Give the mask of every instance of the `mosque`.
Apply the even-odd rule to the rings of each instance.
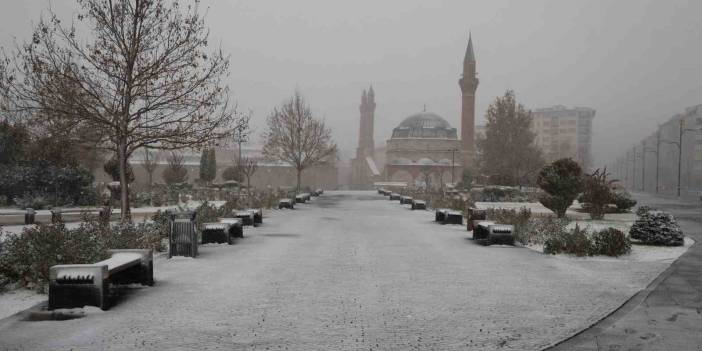
[[[379,182],[394,182],[403,183],[409,186],[422,186],[439,187],[460,181],[463,171],[472,167],[474,155],[475,105],[475,94],[478,84],[476,73],[476,63],[471,36],[469,40],[463,62],[463,73],[458,83],[462,93],[462,107],[460,119],[460,140],[456,129],[442,117],[425,110],[407,117],[395,128],[384,147],[376,147],[373,138],[375,111],[376,106],[375,93],[372,87],[362,93],[360,113],[359,141],[355,159],[351,160],[352,171],[351,178],[351,187],[355,189],[369,189]]]

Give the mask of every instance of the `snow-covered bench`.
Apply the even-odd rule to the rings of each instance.
[[[444,222],[446,218],[447,213],[451,210],[450,209],[440,208],[435,210],[435,221],[438,222]]]
[[[401,196],[400,199],[400,203],[404,205],[405,204],[411,204],[413,200],[413,198],[409,196]]]
[[[423,209],[421,210],[426,210],[426,202],[422,200],[416,200],[416,199],[412,201],[412,205],[411,209],[414,210],[418,210]]]
[[[243,237],[242,219],[236,218],[222,218],[219,222],[213,223],[207,223],[203,224],[202,235],[202,244],[211,243],[226,243],[232,246],[234,237]]]
[[[491,221],[480,221],[475,225],[475,229],[473,231],[473,239],[484,245],[502,244],[505,245],[514,245],[514,225],[498,224]]]
[[[278,208],[281,209],[285,208],[289,209],[293,209],[295,201],[291,200],[293,199],[286,198],[285,199],[281,199],[279,202]]]
[[[297,203],[305,203],[307,201],[307,197],[306,194],[297,194],[295,197],[296,204]]]
[[[109,293],[111,284],[126,284],[137,283],[150,286],[154,284],[153,277],[153,255],[151,250],[135,250],[109,250],[111,258],[92,264],[58,265],[50,267],[49,296],[49,309],[82,307],[87,305],[96,306],[104,310],[110,308]]]
[[[435,221],[439,222],[443,224],[456,224],[463,225],[463,216],[461,212],[448,209],[437,209],[435,215]]]
[[[244,226],[255,226],[262,223],[263,215],[261,209],[247,209],[245,210],[236,211],[235,217],[242,219]]]
[[[396,193],[391,193],[389,197],[389,200],[400,200],[401,196],[400,194]]]

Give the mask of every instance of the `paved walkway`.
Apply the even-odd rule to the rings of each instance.
[[[586,331],[551,350],[589,351],[594,350],[702,350],[702,204],[698,201],[680,201],[669,198],[658,198],[643,194],[637,194],[637,199],[640,203],[671,211],[678,219],[685,234],[693,238],[696,242],[692,247],[646,289],[638,294],[620,309],[607,318]]]
[[[233,245],[204,245],[198,258],[159,259],[155,262],[156,286],[136,289],[123,301],[106,312],[90,310],[86,317],[67,321],[25,321],[18,315],[0,321],[0,350],[195,350],[539,350],[567,337],[607,315],[643,287],[668,266],[663,262],[639,262],[617,259],[587,259],[545,255],[526,248],[480,246],[467,239],[466,227],[435,224],[432,212],[414,211],[370,192],[330,192],[291,211],[274,211],[260,228],[246,228],[246,237]]]

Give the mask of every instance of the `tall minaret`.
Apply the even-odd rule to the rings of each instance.
[[[361,158],[374,155],[374,141],[373,137],[374,129],[374,113],[376,105],[374,95],[374,91],[372,85],[367,93],[364,89],[361,100],[361,105],[359,106],[360,116],[359,139],[357,151],[357,158]]]
[[[463,63],[463,72],[462,76],[459,80],[459,85],[462,92],[461,134],[464,167],[472,167],[473,163],[474,147],[475,111],[475,93],[479,82],[476,76],[476,63],[472,41],[472,37],[469,33],[469,39]]]

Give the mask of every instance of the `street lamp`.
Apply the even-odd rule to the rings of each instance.
[[[701,131],[698,129],[689,129],[691,128],[685,129],[684,126],[684,120],[682,117],[679,122],[679,137],[678,141],[659,140],[659,142],[671,144],[678,146],[678,162],[677,185],[677,197],[680,197],[681,193],[681,174],[682,152],[682,138],[684,133],[688,131]]]

